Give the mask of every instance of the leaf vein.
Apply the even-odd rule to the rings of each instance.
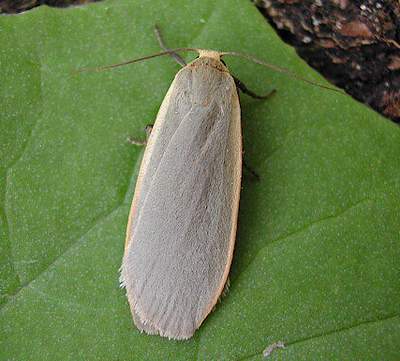
[[[21,291],[28,287],[32,287],[32,283],[40,276],[44,274],[61,258],[67,253],[75,246],[83,241],[87,234],[91,232],[99,223],[101,223],[121,208],[122,204],[118,204],[118,205],[104,215],[97,217],[90,227],[81,236],[77,238],[77,240],[73,242],[50,263],[39,273],[33,279],[17,288],[14,293],[7,295],[9,301],[0,306],[0,310],[2,310],[19,295]]]
[[[289,342],[285,342],[285,348],[289,347],[293,345],[301,343],[320,338],[331,335],[337,333],[345,332],[350,330],[367,324],[383,322],[399,317],[399,314],[395,313],[384,317],[371,320],[366,320],[347,326],[318,334],[303,338]],[[261,355],[263,351],[255,353],[236,359],[236,361],[244,361],[256,356]]]
[[[340,217],[352,209],[357,207],[362,204],[373,201],[373,199],[365,198],[351,205],[338,213],[324,217],[320,219],[314,221],[298,229],[284,235],[276,238],[263,246],[258,250],[257,250],[255,254],[252,258],[253,258],[235,278],[233,282],[242,274],[247,270],[262,251],[266,248],[280,241],[284,241],[292,236],[303,232],[316,225],[324,222],[330,220]]]

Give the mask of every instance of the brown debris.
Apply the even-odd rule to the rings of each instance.
[[[400,68],[400,56],[393,56],[392,58],[391,56],[391,61],[388,66],[389,69],[392,70],[399,70]]]
[[[255,3],[259,9],[284,40],[294,46],[300,56],[337,86],[342,88],[356,99],[368,105],[377,111],[395,121],[400,123],[400,51],[400,0],[314,0],[294,1],[272,0],[260,0]]]
[[[369,38],[374,37],[372,33],[369,29],[367,25],[359,21],[352,21],[350,22],[342,25],[341,29],[339,31],[342,35],[346,36],[355,37],[362,37]]]
[[[320,41],[318,42],[321,47],[326,48],[333,48],[337,45],[336,44],[333,40],[327,39],[320,39],[322,40],[318,40]]]
[[[400,117],[400,91],[396,91],[398,92],[390,92],[384,95],[382,104],[384,108],[384,114],[393,115]]]

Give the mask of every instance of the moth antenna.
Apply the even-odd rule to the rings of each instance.
[[[288,75],[296,79],[315,86],[325,89],[337,92],[344,95],[346,94],[344,91],[318,83],[298,75],[286,68],[271,64],[257,58],[251,55],[239,52],[230,51],[228,52],[221,52],[221,57],[226,55],[231,56],[235,56],[243,58],[251,61],[255,63],[275,71],[281,73]]]
[[[170,51],[171,49],[167,47],[165,43],[164,42],[163,35],[162,37],[161,31],[158,25],[156,24],[154,27],[154,33],[160,46],[163,51]],[[175,53],[171,53],[170,55],[172,56],[177,63],[183,67],[187,65],[185,61],[179,54]]]
[[[178,48],[174,49],[170,49],[139,58],[134,59],[119,63],[103,66],[97,67],[93,67],[81,68],[76,70],[77,73],[89,71],[90,72],[98,72],[126,65],[143,61],[153,58],[168,55],[175,54],[173,53],[180,52],[191,51],[198,52],[202,50],[203,49],[193,48]]]

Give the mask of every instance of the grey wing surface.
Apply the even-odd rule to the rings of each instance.
[[[232,219],[237,217],[238,188],[236,182],[240,182],[241,160],[240,117],[236,114],[239,110],[234,82],[230,75],[214,69],[198,68],[183,68],[176,76],[162,126],[158,130],[159,142],[155,142],[147,165],[138,199],[137,211],[130,232],[132,238],[125,252],[122,269],[122,275],[134,314],[141,322],[142,329],[157,332],[164,336],[178,339],[191,337],[218,298],[216,294],[222,287],[231,258],[232,246]]]

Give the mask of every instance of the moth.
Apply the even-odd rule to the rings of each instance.
[[[121,63],[100,68],[107,69],[165,55],[172,55],[183,67],[176,75],[162,103],[148,139],[141,165],[130,211],[120,277],[121,285],[125,288],[133,319],[138,330],[178,340],[190,338],[213,309],[226,286],[233,255],[237,227],[242,171],[242,147],[241,116],[238,89],[254,97],[263,99],[272,95],[274,91],[262,96],[254,94],[231,74],[221,57],[227,55],[240,56],[282,72],[288,71],[261,61],[246,54],[191,48],[166,49],[159,33],[157,33],[163,52]],[[198,58],[188,64],[177,54],[182,51],[198,51]]]

